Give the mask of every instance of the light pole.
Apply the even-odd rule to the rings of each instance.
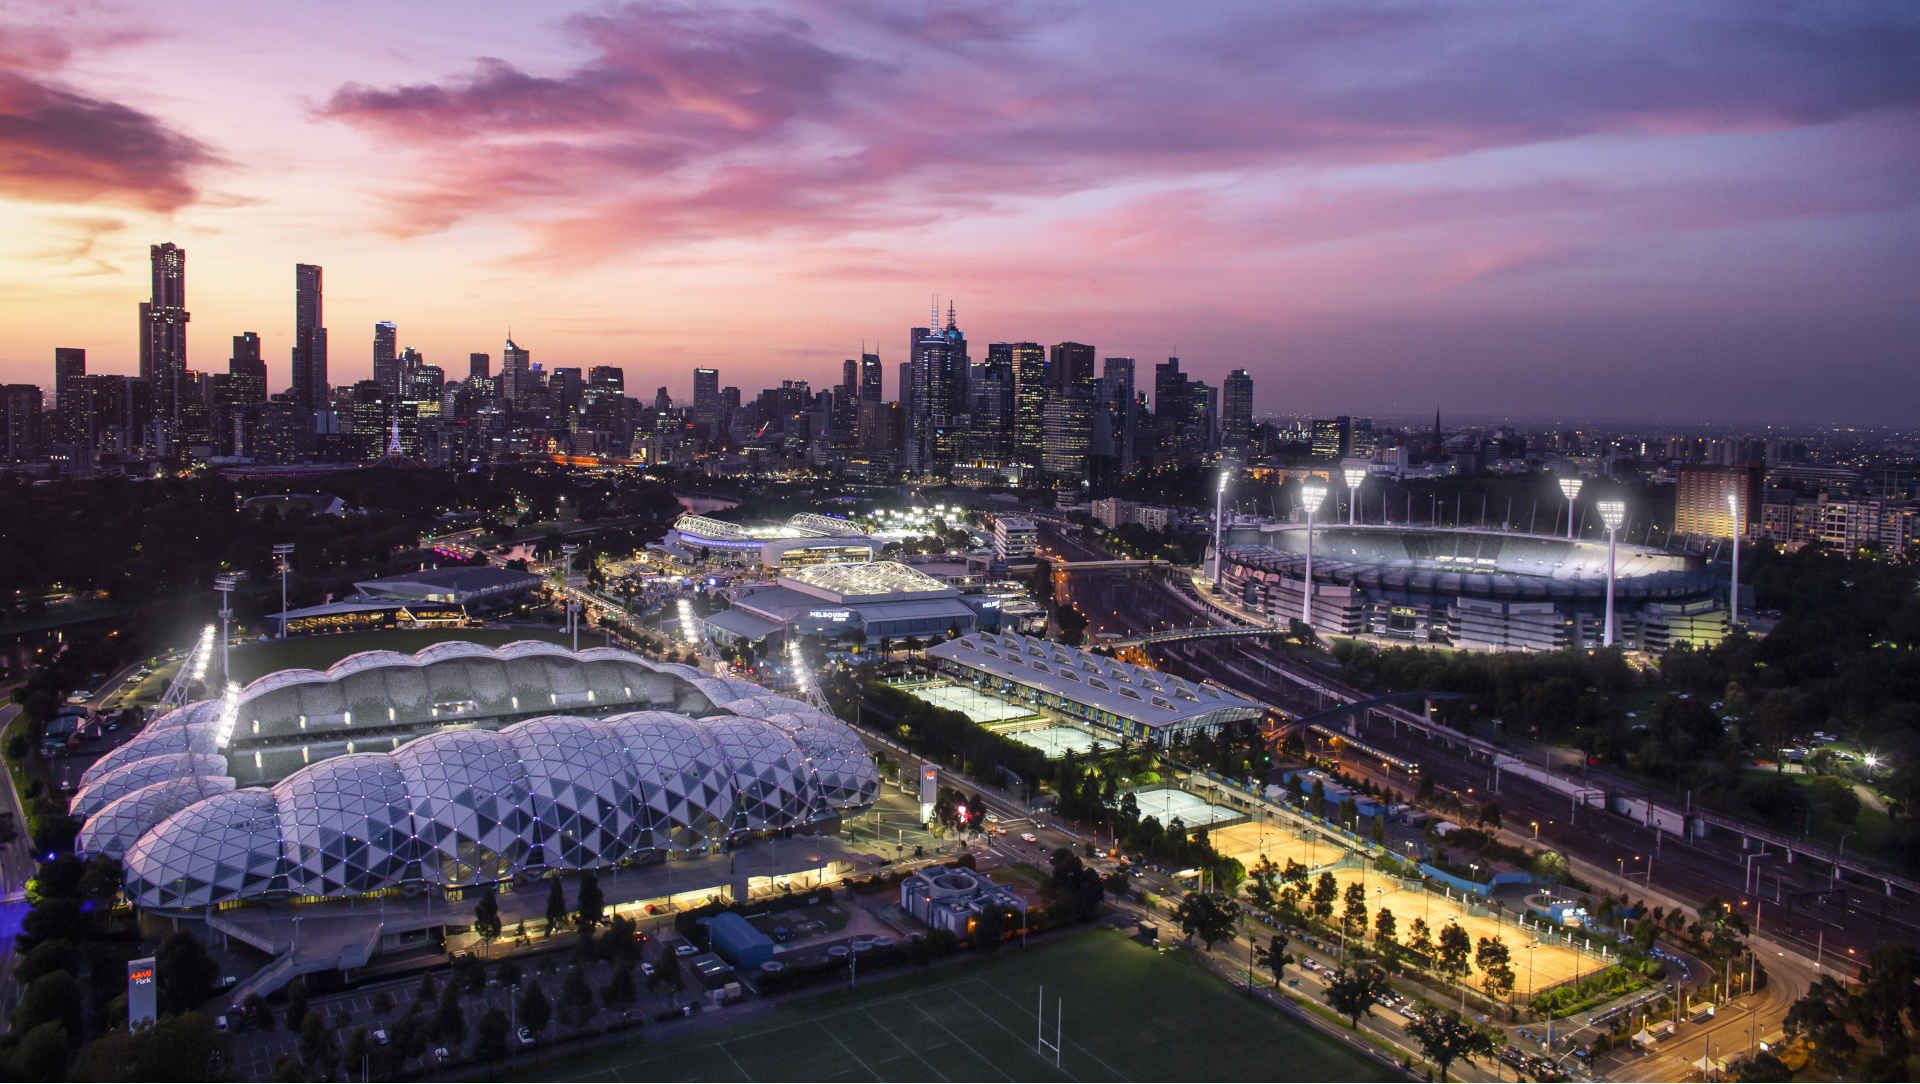
[[[1343,477],[1349,490],[1349,522],[1350,526],[1357,524],[1357,510],[1360,490],[1367,476],[1367,469],[1360,467],[1348,467],[1343,470]]]
[[[230,593],[237,588],[239,580],[245,576],[244,572],[228,572],[217,575],[214,582],[214,589],[221,594],[221,607],[219,613],[222,622],[220,649],[221,671],[221,682],[223,686],[230,680],[229,657],[230,620],[232,613],[230,606]]]
[[[1568,502],[1568,519],[1566,536],[1569,540],[1574,538],[1574,521],[1575,501],[1583,486],[1583,480],[1576,477],[1563,477],[1558,480],[1558,485]]]
[[[1732,547],[1729,632],[1737,626],[1739,617],[1739,546],[1742,528],[1739,499],[1738,493],[1729,492],[1727,498],[1731,516],[1730,534]]]
[[[580,546],[573,543],[567,543],[562,545],[563,565],[563,595],[566,601],[568,626],[572,639],[572,650],[578,652],[578,632],[575,608],[576,602],[573,591],[573,559]]]
[[[1315,513],[1327,495],[1327,484],[1308,480],[1300,486],[1300,495],[1307,519],[1307,535],[1305,559],[1305,577],[1303,588],[1302,623],[1312,628],[1312,599],[1313,519]]]
[[[1615,600],[1616,540],[1618,529],[1625,520],[1625,503],[1617,498],[1599,501],[1597,507],[1608,533],[1608,558],[1605,603],[1605,622],[1603,634],[1603,646],[1612,646],[1615,641]]]
[[[279,638],[283,640],[287,637],[287,620],[286,616],[288,596],[288,581],[290,570],[290,559],[295,547],[294,543],[282,543],[273,545],[273,552],[281,579],[282,601]]]
[[[1223,506],[1224,496],[1229,484],[1231,472],[1223,469],[1219,479],[1216,496],[1214,555],[1215,564],[1213,580],[1216,592],[1221,587],[1223,572]]]

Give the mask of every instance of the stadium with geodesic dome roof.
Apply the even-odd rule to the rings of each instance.
[[[811,706],[752,685],[602,647],[575,653],[547,643],[521,642],[494,649],[449,641],[410,655],[373,651],[345,658],[326,671],[282,671],[170,712],[85,773],[71,809],[85,820],[78,847],[124,861],[128,897],[142,908],[179,911],[257,900],[351,897],[403,889],[454,890],[550,873],[607,868],[708,851],[771,834],[827,831],[871,805],[879,788],[875,763],[851,728]]]

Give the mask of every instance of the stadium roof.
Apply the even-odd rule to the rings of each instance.
[[[1189,681],[1057,643],[1023,635],[975,633],[927,648],[928,656],[1054,694],[1157,729],[1177,724],[1258,718],[1264,710],[1256,701],[1210,684]]]
[[[958,591],[942,581],[901,563],[892,561],[821,563],[787,572],[780,577],[783,584],[807,594],[844,603],[868,600],[891,600],[912,597],[953,597]]]
[[[439,601],[459,601],[522,590],[530,590],[539,583],[539,577],[528,572],[490,566],[463,566],[427,570],[355,583],[355,587],[364,594],[373,596],[424,599]]]

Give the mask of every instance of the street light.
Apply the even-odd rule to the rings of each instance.
[[[282,598],[280,629],[280,639],[285,639],[287,635],[287,587],[290,570],[290,558],[296,547],[293,543],[274,544],[272,549],[281,578]]]
[[[1727,499],[1731,515],[1730,533],[1732,549],[1729,631],[1737,626],[1739,617],[1739,545],[1742,528],[1738,493],[1728,492]]]
[[[1362,467],[1348,467],[1343,470],[1343,477],[1349,490],[1349,526],[1357,524],[1357,512],[1359,492],[1367,476],[1367,470]]]
[[[1599,501],[1597,507],[1608,533],[1608,559],[1605,604],[1605,622],[1603,636],[1603,646],[1613,646],[1615,639],[1615,600],[1616,543],[1617,530],[1625,521],[1626,510],[1624,501],[1617,499]]]
[[[221,680],[223,684],[230,680],[229,657],[229,628],[232,612],[230,606],[230,593],[237,588],[239,580],[245,577],[245,572],[236,571],[218,574],[214,581],[214,589],[221,594],[221,607],[219,613],[222,622],[220,648],[221,670]]]
[[[1221,587],[1223,572],[1223,507],[1224,495],[1231,479],[1231,471],[1223,469],[1220,476],[1216,496],[1215,532],[1214,547],[1215,568],[1213,578],[1216,591]]]
[[[1574,507],[1576,499],[1583,486],[1583,480],[1577,477],[1563,477],[1558,480],[1558,485],[1568,503],[1567,539],[1572,539],[1574,535]]]
[[[1305,559],[1305,578],[1303,589],[1302,623],[1312,628],[1311,602],[1313,589],[1312,572],[1313,543],[1313,516],[1327,495],[1327,487],[1324,483],[1308,480],[1300,486],[1300,496],[1307,518],[1307,539]]]

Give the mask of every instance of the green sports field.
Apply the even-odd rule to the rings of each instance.
[[[1397,1075],[1313,1030],[1244,997],[1179,953],[1162,955],[1109,931],[1094,931],[1025,952],[1009,948],[990,961],[955,965],[831,995],[786,1003],[723,1030],[652,1045],[645,1032],[596,1050],[519,1067],[507,1079],[580,1081],[1175,1080],[1392,1080]],[[1064,998],[1064,1039],[1059,1067],[1035,1052],[1036,994],[1046,986],[1048,1040],[1053,1039],[1056,998]]]

